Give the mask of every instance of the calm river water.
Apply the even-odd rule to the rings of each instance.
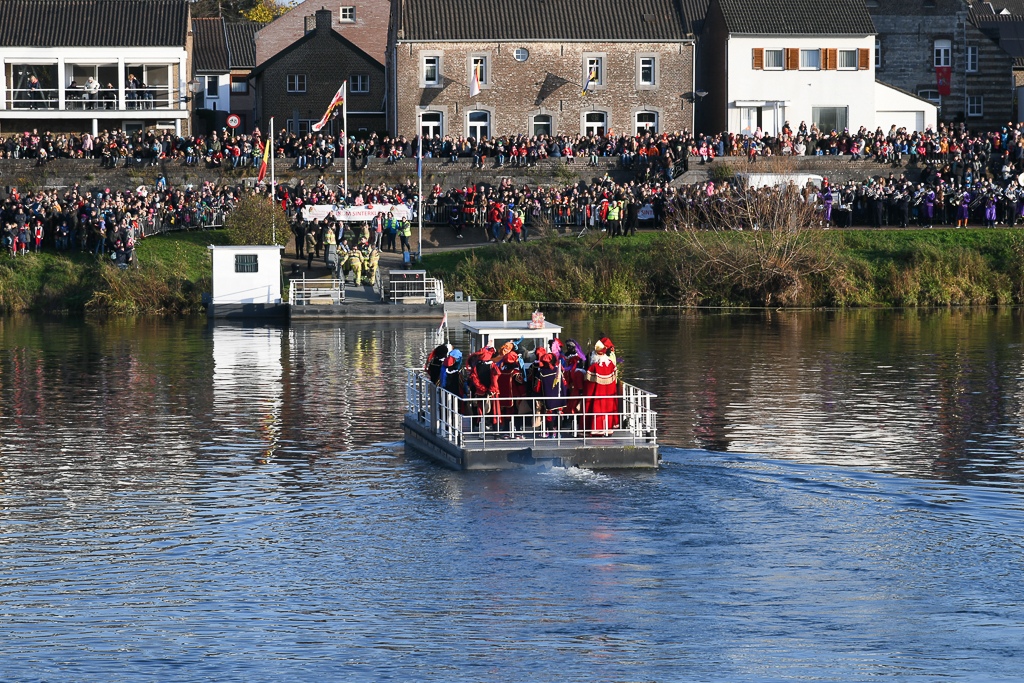
[[[1019,680],[1024,670],[1024,478],[1024,313],[1008,309],[938,312],[772,313],[676,316],[551,314],[577,339],[613,338],[626,377],[658,393],[664,465],[659,471],[593,473],[575,470],[456,474],[402,451],[403,368],[420,363],[433,342],[431,324],[252,327],[173,321],[107,322],[0,318],[0,680],[332,680],[494,681]]]

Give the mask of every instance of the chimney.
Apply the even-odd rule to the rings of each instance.
[[[332,26],[332,11],[325,8],[316,11],[315,16],[315,26],[317,30],[331,30]]]
[[[304,34],[313,31],[315,28],[315,16],[309,15],[311,16],[304,16]]]

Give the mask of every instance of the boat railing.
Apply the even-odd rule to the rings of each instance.
[[[509,448],[512,441],[528,441],[534,446],[547,444],[559,447],[599,445],[657,445],[657,414],[651,404],[656,395],[625,382],[620,382],[617,394],[592,398],[585,396],[565,396],[566,406],[560,411],[547,409],[547,397],[529,396],[517,398],[463,398],[433,384],[422,369],[412,368],[407,370],[407,394],[408,416],[437,437],[458,447]]]
[[[343,281],[339,279],[306,279],[291,279],[289,289],[289,304],[293,306],[315,304],[328,304],[338,305],[344,302],[345,298]]]

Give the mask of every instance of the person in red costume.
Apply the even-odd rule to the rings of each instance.
[[[470,373],[468,379],[468,383],[472,398],[485,399],[497,397],[499,392],[498,379],[501,371],[492,361],[494,350],[490,347],[485,347],[470,356]],[[472,412],[477,415],[482,416],[493,410],[497,411],[498,401],[474,401],[472,405]],[[497,429],[500,413],[495,412],[493,424],[495,429]],[[479,423],[479,428],[481,433],[485,431],[485,420],[481,419]]]
[[[513,418],[517,413],[522,399],[526,394],[525,379],[519,361],[518,354],[510,350],[503,358],[500,364],[500,373],[498,377],[499,395],[501,400],[497,402],[506,427],[510,433],[515,427],[521,432],[524,428],[522,419]],[[521,434],[516,437],[523,438]]]
[[[617,372],[616,365],[611,356],[615,350],[613,345],[606,336],[594,344],[594,356],[585,376],[587,427],[592,436],[610,436],[619,424],[617,390]]]

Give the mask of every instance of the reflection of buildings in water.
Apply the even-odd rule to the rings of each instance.
[[[246,433],[253,431],[258,435],[259,449],[268,457],[272,454],[280,438],[283,401],[282,330],[274,327],[260,327],[248,328],[216,324],[213,329],[213,416],[216,439],[227,439],[234,447],[245,448]]]

